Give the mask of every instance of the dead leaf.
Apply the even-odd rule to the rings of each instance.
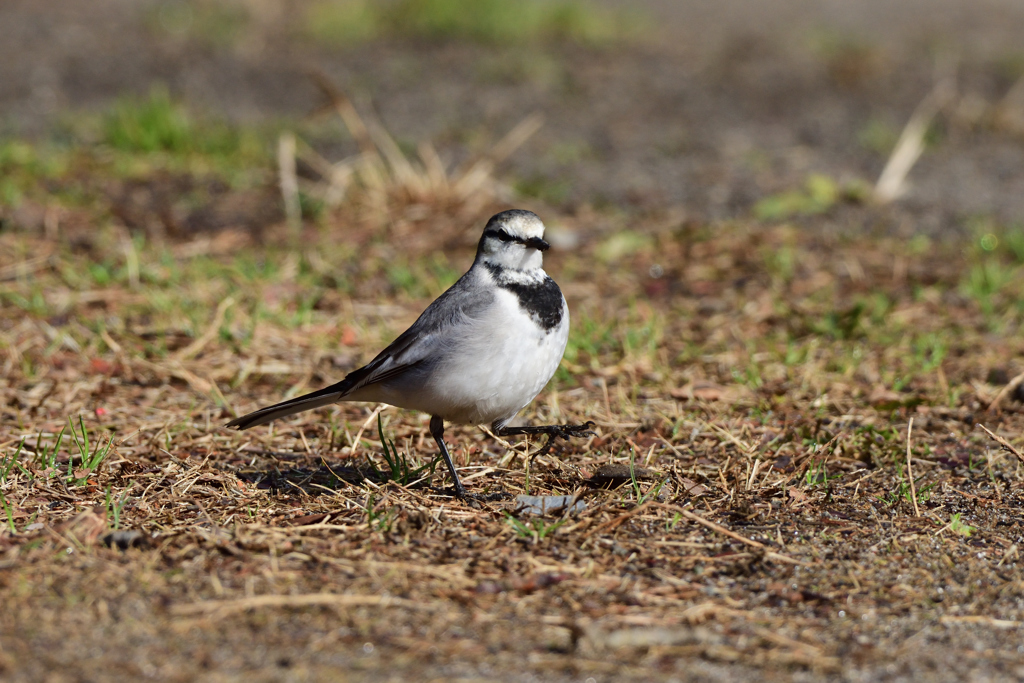
[[[682,477],[679,481],[680,485],[687,494],[691,496],[700,496],[708,490],[707,487],[686,477]]]

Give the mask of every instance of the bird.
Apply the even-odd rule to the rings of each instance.
[[[244,430],[288,416],[340,402],[380,402],[429,414],[429,430],[446,464],[457,498],[468,497],[444,440],[444,424],[490,425],[495,435],[548,434],[547,450],[555,439],[593,435],[591,423],[510,428],[506,425],[541,392],[559,367],[569,338],[569,308],[559,287],[543,268],[543,253],[549,249],[542,220],[532,211],[513,209],[497,213],[485,224],[471,268],[426,308],[416,321],[368,363],[350,373],[341,381],[314,392],[251,412],[227,423],[226,427]]]

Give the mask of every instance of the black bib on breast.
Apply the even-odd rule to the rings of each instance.
[[[489,270],[498,286],[514,294],[517,298],[521,309],[533,318],[544,331],[549,331],[555,328],[561,323],[563,312],[563,299],[562,294],[558,286],[551,277],[545,276],[544,280],[534,283],[520,283],[508,280],[502,277],[502,269],[488,265]]]

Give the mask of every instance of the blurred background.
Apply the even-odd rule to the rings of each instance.
[[[0,8],[0,37],[6,53],[0,65],[0,130],[7,137],[102,143],[115,149],[154,148],[215,153],[232,172],[265,165],[277,130],[299,126],[299,176],[319,177],[301,157],[304,144],[332,164],[360,151],[358,138],[332,115],[323,80],[351,99],[361,116],[378,121],[407,156],[419,162],[416,145],[428,141],[449,174],[460,163],[489,153],[504,135],[532,115],[520,144],[507,149],[498,174],[515,192],[568,214],[608,208],[629,213],[673,210],[681,220],[712,221],[750,216],[771,219],[810,212],[792,192],[808,194],[810,205],[862,199],[877,180],[912,112],[941,84],[948,86],[937,115],[927,120],[923,156],[908,175],[898,207],[885,211],[835,212],[825,227],[934,235],[962,231],[973,220],[1019,221],[1024,214],[1024,4],[1014,0],[910,0],[722,2],[529,0],[523,2],[435,0],[100,0],[5,1]],[[208,206],[179,208],[183,231],[234,222],[254,227],[279,221],[275,201],[256,192],[230,206],[215,206],[216,190]],[[129,225],[165,199],[146,197],[188,190],[180,184],[115,190],[114,208]],[[240,124],[255,132],[248,142],[213,129],[213,122]],[[12,194],[24,190],[7,178],[8,219]]]

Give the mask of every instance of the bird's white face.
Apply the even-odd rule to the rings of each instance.
[[[547,250],[549,246],[543,238],[545,228],[538,216],[532,212],[521,210],[510,210],[498,214],[492,217],[485,228],[478,247],[477,260],[505,269],[528,271],[541,268],[543,260],[542,252]]]

